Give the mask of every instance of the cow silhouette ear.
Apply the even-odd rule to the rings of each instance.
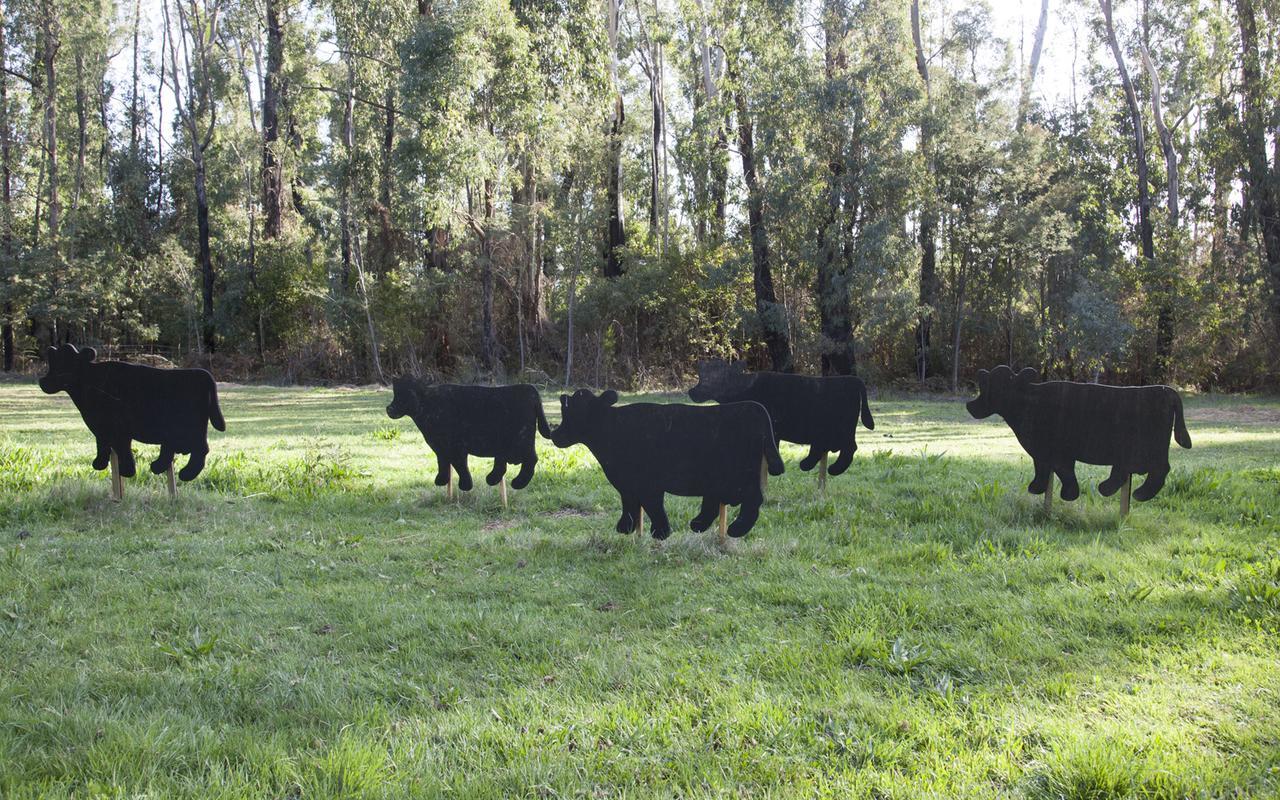
[[[605,390],[599,397],[600,401],[606,406],[611,406],[615,404],[619,398],[617,392],[613,390]]]
[[[79,357],[82,362],[88,363],[93,361],[96,357],[96,348],[88,347],[79,351]]]
[[[58,351],[56,347],[51,346],[45,349],[45,357],[47,362],[51,364],[55,358],[58,354]]]
[[[977,379],[980,385],[981,384],[985,383],[991,373],[985,369],[979,369],[977,373]]]
[[[1031,367],[1026,367],[1019,372],[1016,377],[1016,383],[1021,386],[1027,385],[1037,381],[1038,377],[1038,371]]]

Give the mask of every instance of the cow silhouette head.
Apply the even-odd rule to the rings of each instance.
[[[1017,394],[1039,378],[1037,371],[1030,367],[1025,368],[1015,375],[1009,366],[1001,365],[988,372],[984,369],[978,371],[977,378],[979,396],[966,404],[967,411],[976,419],[983,419],[995,414],[1005,416],[1017,406]]]
[[[719,358],[698,361],[699,382],[687,392],[693,402],[704,402],[710,400],[721,402],[731,401],[735,397],[750,388],[754,378],[744,372],[744,368],[741,362],[727,362]]]
[[[598,396],[586,389],[580,389],[572,395],[561,395],[561,424],[551,432],[551,439],[557,447],[566,447],[583,442],[600,429],[602,413],[617,402],[618,394],[612,390],[606,390]]]
[[[63,390],[69,391],[78,387],[82,379],[85,367],[96,359],[96,349],[89,347],[81,350],[70,344],[46,348],[45,355],[49,371],[37,381],[41,389],[48,394],[53,394]]]
[[[418,392],[417,381],[410,377],[398,377],[393,379],[393,399],[386,409],[387,415],[392,419],[399,419],[414,412],[418,409],[420,400]]]

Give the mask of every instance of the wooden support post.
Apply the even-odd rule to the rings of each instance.
[[[173,465],[171,462],[166,471],[168,495],[172,499],[176,499],[176,483]]]
[[[719,545],[722,549],[726,546],[727,528],[727,520],[726,505],[722,503],[719,508],[719,517],[718,540]]]
[[[1132,475],[1128,475],[1121,491],[1120,503],[1121,505],[1121,517],[1126,519],[1130,512],[1132,481]]]
[[[819,484],[821,492],[825,492],[826,488],[828,467],[828,453],[823,453],[819,463]]]
[[[112,499],[115,501],[121,501],[123,497],[123,479],[120,474],[118,455],[113,448],[110,454],[111,490]]]
[[[767,489],[769,476],[767,459],[762,458],[760,476],[761,474],[761,489],[762,493]]]
[[[505,476],[504,475],[500,482],[500,489],[501,499],[504,510],[508,508],[508,490]]]
[[[447,499],[452,500],[455,498],[455,493],[453,481],[453,470],[451,465],[446,466],[446,472],[447,482],[446,489]]]
[[[1043,504],[1043,509],[1046,517],[1050,515],[1051,511],[1054,489],[1054,475],[1051,473],[1048,480],[1045,492]]]
[[[644,534],[644,526],[645,516],[643,507],[640,507],[636,524],[635,532],[638,538]]]

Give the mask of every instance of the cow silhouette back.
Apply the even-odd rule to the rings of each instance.
[[[1033,494],[1043,494],[1055,473],[1062,483],[1060,498],[1071,502],[1081,494],[1075,474],[1075,462],[1111,466],[1111,473],[1098,487],[1102,496],[1112,496],[1134,474],[1148,475],[1143,484],[1132,493],[1135,500],[1148,501],[1160,491],[1170,470],[1168,455],[1170,435],[1185,449],[1192,446],[1185,424],[1181,396],[1167,385],[1120,387],[1060,381],[1038,383],[1036,370],[1027,367],[1015,375],[1010,366],[978,371],[979,396],[965,405],[971,415],[979,420],[998,413],[1007,422],[1024,450],[1033,458],[1035,474],[1027,489]]]
[[[767,411],[758,403],[742,402],[713,407],[643,403],[615,406],[619,395],[611,390],[597,396],[583,388],[571,395],[561,395],[562,421],[550,437],[559,448],[584,443],[599,463],[611,485],[619,492],[623,510],[616,527],[621,534],[636,531],[642,508],[650,514],[652,537],[665,540],[672,530],[664,506],[664,494],[702,497],[701,509],[689,524],[694,532],[706,531],[717,517],[721,504],[742,506],[726,532],[733,537],[743,537],[756,523],[762,502],[761,465],[765,464],[772,475],[784,473]]]
[[[449,468],[457,470],[460,490],[469,491],[473,486],[467,463],[468,455],[494,458],[494,466],[485,481],[492,486],[502,481],[509,463],[519,464],[521,468],[511,484],[514,489],[524,488],[532,479],[536,463],[535,430],[549,437],[550,432],[536,388],[528,384],[494,387],[427,383],[411,376],[393,380],[393,399],[385,411],[393,419],[410,416],[437,458],[436,486],[449,484]]]
[[[78,349],[71,344],[46,349],[48,372],[38,381],[42,390],[49,394],[67,391],[96,440],[97,452],[92,466],[99,471],[108,467],[111,451],[116,453],[122,478],[136,475],[132,441],[160,445],[159,457],[149,465],[154,474],[164,473],[172,466],[175,454],[191,454],[178,476],[182,481],[191,481],[202,472],[208,452],[207,425],[224,432],[226,427],[218,402],[216,382],[208,371],[201,369],[163,369],[115,361],[95,362],[96,352],[93,348]]]
[[[809,451],[799,464],[802,471],[811,470],[828,452],[839,452],[829,470],[829,475],[838,476],[848,468],[857,449],[856,429],[859,418],[868,430],[874,429],[874,421],[869,407],[865,382],[854,376],[813,377],[773,372],[746,373],[740,363],[728,363],[720,359],[699,361],[699,383],[689,390],[690,399],[698,403],[712,400],[722,403],[752,401],[763,404],[771,419],[775,439],[809,446]]]

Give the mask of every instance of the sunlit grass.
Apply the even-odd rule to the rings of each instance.
[[[669,499],[676,534],[664,545],[612,533],[618,501],[588,453],[539,441],[539,472],[506,512],[484,481],[453,503],[431,481],[435,467],[411,422],[386,418],[387,391],[225,387],[221,394],[229,432],[212,434],[209,468],[170,503],[161,477],[128,481],[124,504],[110,503],[105,475],[91,471],[92,441],[67,398],[12,384],[0,386],[0,797],[611,797],[732,796],[1121,798],[1214,795],[1274,797],[1280,785],[1280,402],[1196,397],[1187,404],[1194,450],[1175,449],[1168,487],[1122,522],[1116,501],[1095,493],[1105,468],[1080,469],[1084,497],[1043,519],[1039,499],[1025,494],[1031,466],[1003,424],[968,420],[961,402],[873,401],[877,430],[861,431],[855,465],[819,494],[815,475],[797,470],[801,448],[783,447],[789,473],[772,479],[759,525],[722,553],[711,535],[686,532],[697,501]]]

